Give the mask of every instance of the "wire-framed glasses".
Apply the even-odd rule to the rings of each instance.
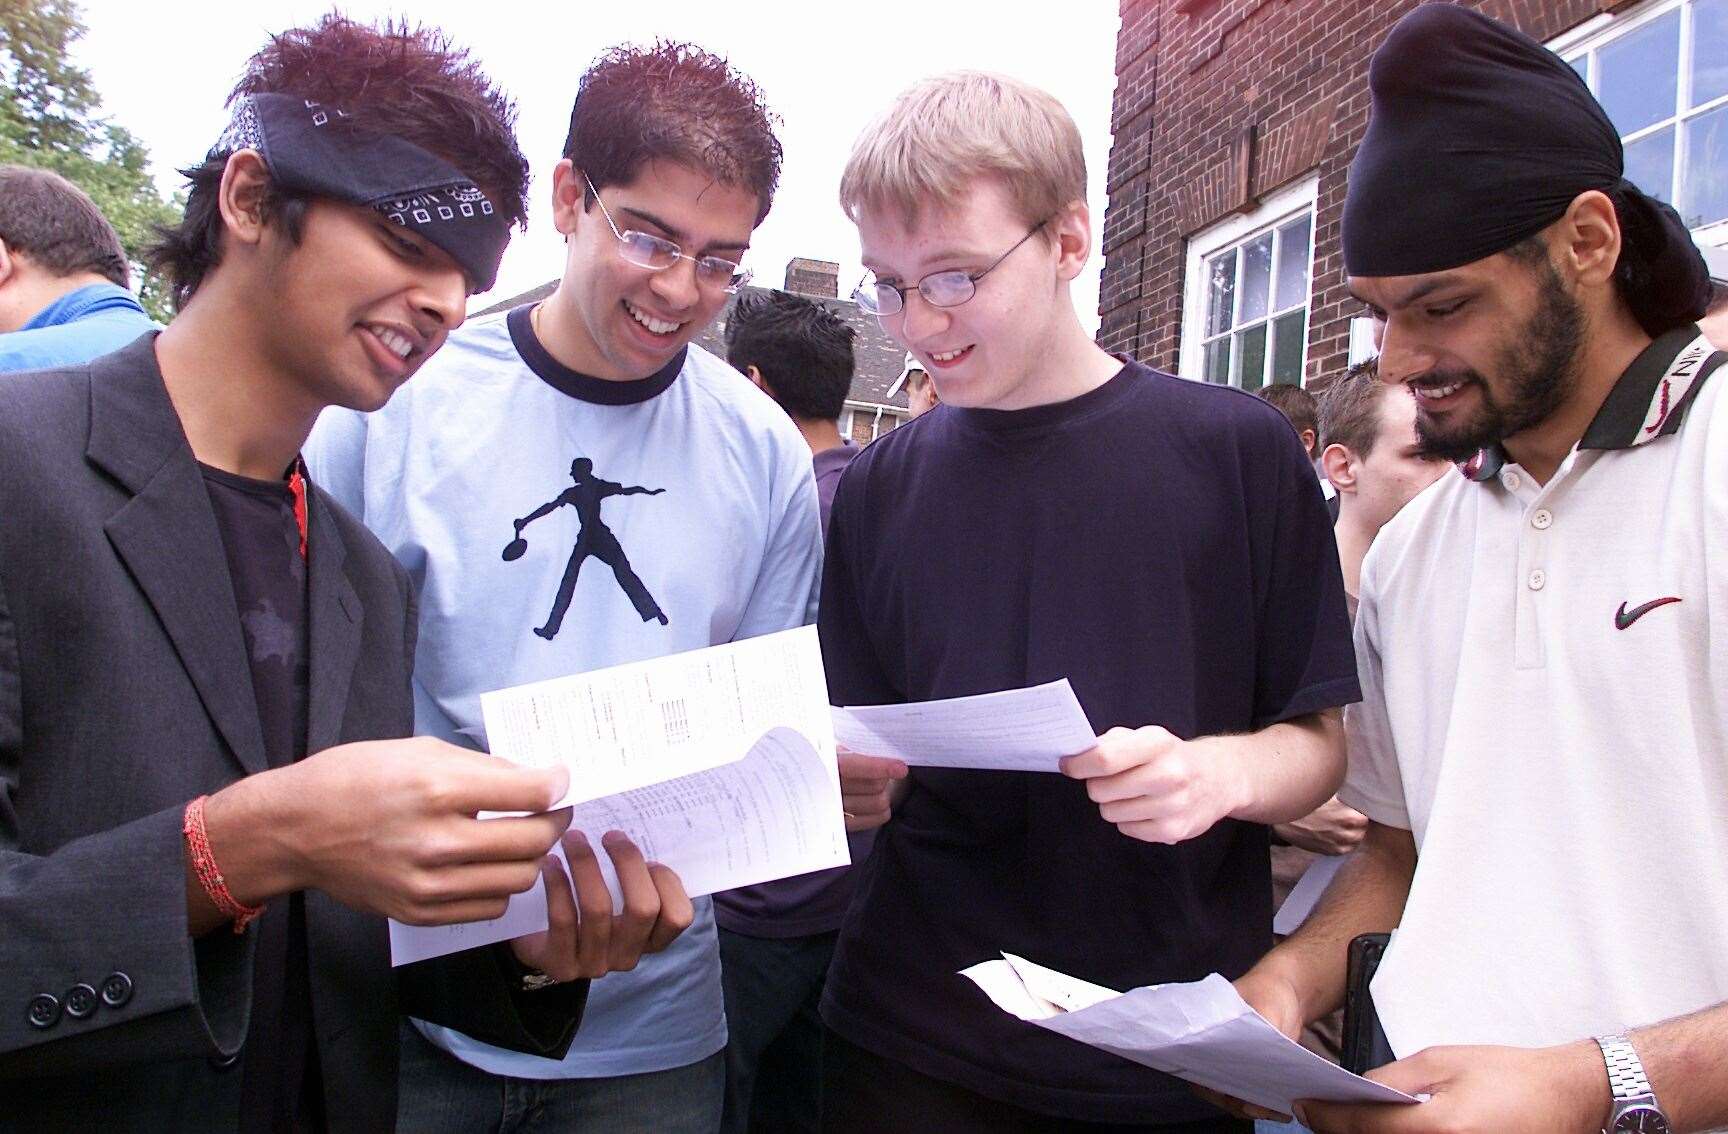
[[[678,244],[657,236],[632,229],[620,230],[591,181],[584,175],[588,190],[592,193],[619,244],[619,255],[628,263],[657,272],[673,267],[680,259],[689,260],[694,264],[696,278],[700,284],[733,293],[746,284],[753,275],[750,270],[733,261],[716,256],[692,256],[684,253]]]
[[[932,306],[943,308],[957,307],[972,299],[976,292],[976,283],[1005,260],[1052,219],[1047,217],[1031,227],[1024,236],[988,266],[976,272],[957,270],[944,271],[926,275],[913,286],[898,286],[881,282],[868,272],[851,295],[864,311],[877,316],[890,316],[902,312],[908,292],[915,290]]]

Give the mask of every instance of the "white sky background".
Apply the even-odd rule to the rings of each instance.
[[[1067,105],[1085,139],[1094,234],[1094,259],[1075,285],[1076,306],[1087,329],[1096,329],[1100,251],[1118,13],[1117,0],[1066,0],[1061,9],[955,0],[855,0],[812,4],[773,0],[742,4],[657,0],[648,4],[530,3],[525,0],[421,0],[408,9],[415,20],[441,27],[470,51],[519,104],[518,134],[534,174],[529,230],[515,236],[503,262],[497,288],[474,307],[527,290],[562,274],[562,245],[547,216],[551,168],[560,155],[578,77],[601,50],[617,42],[679,37],[726,56],[761,85],[770,106],[783,120],[784,169],[774,208],[756,236],[748,261],[759,284],[780,286],[788,259],[803,256],[840,262],[842,293],[849,292],[861,274],[855,230],[837,206],[837,186],[852,140],[895,92],[924,75],[965,66],[1002,72],[1044,87]],[[88,34],[75,49],[76,60],[90,71],[107,114],[147,143],[158,182],[168,191],[180,183],[173,169],[199,159],[228,119],[222,103],[244,62],[271,31],[310,21],[331,8],[330,0],[182,0],[172,5],[126,0],[82,0]],[[360,20],[402,13],[401,3],[350,0],[341,10]]]

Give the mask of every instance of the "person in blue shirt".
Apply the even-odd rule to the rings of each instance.
[[[415,678],[417,732],[467,746],[484,740],[480,695],[489,690],[663,656],[801,626],[814,619],[822,551],[812,456],[791,419],[725,362],[692,343],[749,276],[740,264],[773,199],[781,151],[758,87],[719,57],[687,44],[612,48],[581,78],[564,150],[551,175],[552,218],[564,245],[564,274],[545,299],[470,320],[381,412],[325,412],[305,449],[312,473],[398,557],[421,594]],[[664,952],[590,990],[581,1033],[561,1058],[505,1050],[485,1037],[421,1018],[405,1029],[398,1128],[424,1134],[590,1130],[614,1134],[714,1134],[722,1121],[727,1033],[713,902],[697,897],[691,926]]]
[[[129,265],[116,231],[84,192],[55,172],[14,165],[0,166],[0,373],[80,363],[111,352],[157,326],[128,289]]]

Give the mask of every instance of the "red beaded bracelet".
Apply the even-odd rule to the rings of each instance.
[[[183,824],[183,830],[194,871],[204,891],[220,913],[232,920],[234,934],[243,933],[251,921],[264,911],[264,905],[247,906],[236,900],[227,887],[223,876],[215,861],[205,829],[204,808],[208,796],[200,796],[187,804]]]

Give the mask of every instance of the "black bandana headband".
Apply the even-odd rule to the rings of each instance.
[[[1351,164],[1342,227],[1346,271],[1355,277],[1405,276],[1449,270],[1504,251],[1561,218],[1579,193],[1598,189],[1616,201],[1622,224],[1622,263],[1627,266],[1627,299],[1640,323],[1653,335],[1702,316],[1708,296],[1708,273],[1686,227],[1672,208],[1642,192],[1623,177],[1623,149],[1617,130],[1578,74],[1555,54],[1513,28],[1459,5],[1437,3],[1420,6],[1396,25],[1370,61],[1371,116],[1368,130]]]
[[[400,137],[365,130],[348,112],[291,95],[271,93],[239,96],[232,120],[210,153],[214,157],[250,147],[263,157],[276,184],[284,189],[370,207],[446,251],[466,273],[477,292],[491,289],[510,234],[509,225],[475,182],[441,158]]]

